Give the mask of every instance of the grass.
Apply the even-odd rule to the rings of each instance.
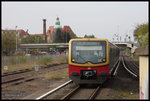
[[[4,70],[4,65],[3,64],[1,65],[2,69],[1,67],[2,73],[7,72],[18,70],[23,69],[29,69],[34,67],[36,63],[37,64],[40,66],[48,65],[58,63],[66,62],[66,58],[64,57],[56,58],[55,60],[51,57],[45,57],[41,59],[36,61],[26,62],[28,61],[24,58],[20,58],[20,61],[23,61],[19,64],[15,64],[15,60],[12,58],[11,62],[13,63],[14,61],[14,64],[8,65],[8,70]]]
[[[59,70],[61,71],[56,71],[50,72],[44,75],[43,77],[46,79],[53,80],[51,79],[55,80],[59,80],[64,78],[68,76],[68,68],[64,68],[64,69]]]
[[[35,66],[35,62],[27,62],[29,63],[25,63],[14,65],[8,65],[8,70],[4,70],[4,66],[2,64],[2,68],[0,69],[2,69],[2,73],[7,72],[18,70],[23,69],[27,69],[31,68]]]
[[[67,64],[67,60],[66,57],[59,57],[61,58],[56,58],[54,62],[53,60],[54,63],[59,63],[66,62]]]
[[[53,63],[53,59],[50,57],[45,57],[41,59],[40,59],[37,63],[41,65],[47,65]]]

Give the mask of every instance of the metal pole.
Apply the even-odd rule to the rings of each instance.
[[[117,25],[117,31],[118,43],[119,41],[119,25]]]
[[[16,27],[16,53],[17,51],[17,25]]]
[[[67,32],[66,34],[66,44],[67,42]]]

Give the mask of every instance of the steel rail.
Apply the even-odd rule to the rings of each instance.
[[[120,64],[120,60],[121,61],[119,57],[118,62],[118,64],[113,74],[113,76],[115,76],[117,72],[118,68]]]
[[[134,65],[134,67],[138,68],[139,67],[131,57],[127,56],[123,57],[126,59],[128,59],[133,62],[128,62],[133,65]]]
[[[119,60],[119,58],[115,64],[114,64],[112,69],[111,69],[109,73],[110,73],[114,70],[113,67],[114,69],[117,64]]]
[[[71,80],[70,80],[65,83],[55,88],[44,94],[39,97],[36,98],[36,100],[39,100],[49,95],[50,94],[54,93],[55,92],[61,88],[67,85],[73,81]]]
[[[128,56],[125,57],[129,57],[130,60],[134,62],[131,63],[137,68],[139,67],[134,61],[134,59]]]
[[[70,92],[68,94],[61,98],[61,100],[65,100],[70,98],[75,92],[79,90],[80,86],[78,86]]]
[[[3,73],[1,76],[3,77],[11,75],[19,74],[27,72],[32,71],[31,69],[21,69],[23,70],[18,70],[10,72]]]
[[[91,95],[88,100],[93,100],[96,96],[99,90],[100,90],[100,86],[98,86]]]
[[[134,65],[132,60],[129,59],[131,58],[123,57],[125,65],[130,68],[127,68],[131,70],[129,71],[131,71],[138,76],[139,70],[140,69],[134,66],[136,65]],[[130,60],[130,61],[129,62],[129,60]],[[131,67],[132,67],[132,68],[131,69]]]
[[[134,63],[130,58],[124,57],[124,60],[126,65],[129,64],[129,68],[130,66],[134,68],[130,68],[135,74],[138,74],[139,70],[139,68],[138,67],[134,65]],[[128,60],[128,59],[132,61],[130,63]],[[127,60],[127,61],[126,62],[126,60]]]
[[[124,68],[131,74],[136,77],[139,77],[137,75],[128,69],[124,62],[123,58],[122,56],[122,60]]]
[[[6,72],[1,75],[3,77],[11,75],[19,74],[32,71],[34,70],[34,67],[30,68],[32,69],[23,69],[9,72]],[[59,64],[55,64],[43,66],[40,66],[39,69],[43,69],[52,67],[61,65],[66,64],[68,63],[61,63]]]

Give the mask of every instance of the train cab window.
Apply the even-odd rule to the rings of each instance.
[[[83,64],[89,62],[94,63],[92,64],[102,63],[106,62],[106,42],[104,41],[74,41],[73,43],[72,41],[71,50],[71,58],[72,62],[76,63],[80,63]]]

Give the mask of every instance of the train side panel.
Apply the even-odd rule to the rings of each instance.
[[[114,65],[119,58],[120,51],[118,47],[115,45],[109,42],[109,74],[111,74],[114,68]]]

